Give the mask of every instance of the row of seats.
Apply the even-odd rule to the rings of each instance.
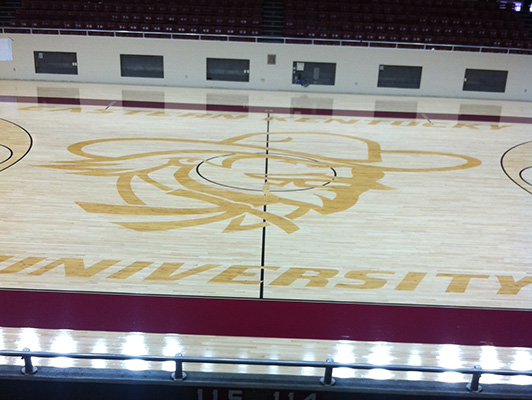
[[[167,14],[143,14],[133,13],[129,14],[107,13],[99,13],[93,12],[89,13],[59,12],[48,11],[36,14],[35,10],[25,10],[17,13],[18,20],[42,20],[91,22],[95,21],[108,22],[124,22],[170,24],[190,25],[207,26],[211,25],[224,26],[249,26],[258,27],[262,26],[262,18],[214,16],[179,15]]]
[[[99,1],[73,0],[55,0],[51,1],[43,0],[22,0],[21,6],[24,8],[45,9],[65,9],[75,7],[79,7],[91,9],[116,5],[131,6],[157,7],[180,6],[207,7],[232,8],[254,8],[258,6],[262,7],[263,0],[165,0],[158,0],[156,3],[151,0],[106,0],[105,2]]]
[[[496,0],[414,0],[387,0],[386,3],[390,4],[413,5],[419,7],[435,7],[440,8],[444,7],[461,8],[476,8],[480,6],[487,9],[501,8],[501,4]],[[333,0],[323,3],[323,7],[330,9],[339,8],[343,8],[351,6],[355,4],[382,4],[382,0]],[[309,3],[321,3],[317,0],[284,0],[284,4]]]
[[[160,24],[137,23],[133,22],[129,23],[90,22],[76,21],[30,20],[32,21],[24,20],[17,26],[31,28],[40,28],[52,30],[57,29],[61,29],[63,34],[68,33],[62,30],[92,30],[113,31],[138,31],[160,33],[179,33],[223,35],[261,36],[262,32],[260,27],[220,26],[207,26]]]
[[[225,7],[237,6],[241,6],[247,4],[255,4],[259,3],[262,4],[264,0],[157,0],[157,4],[182,5],[216,6]],[[155,2],[152,0],[106,0],[106,2],[111,3],[138,4],[152,4]],[[88,0],[65,0],[68,1],[81,2],[85,3]],[[98,0],[91,2],[95,3],[101,2]],[[24,1],[35,1],[33,0],[21,0]]]
[[[462,13],[451,12],[439,13],[432,9],[420,9],[416,7],[408,6],[392,6],[370,5],[366,6],[367,8],[356,9],[348,11],[338,11],[326,9],[309,8],[301,9],[296,8],[285,5],[284,12],[286,16],[305,17],[309,15],[316,15],[321,18],[334,19],[351,19],[353,15],[358,15],[362,18],[369,17],[376,15],[382,15],[396,17],[406,16],[425,17],[429,16],[435,18],[453,20],[470,20],[475,19],[500,21],[515,20],[516,13],[514,11],[494,10],[490,11],[486,10],[474,10],[469,13],[460,12]]]
[[[307,10],[303,15],[300,11],[292,9],[287,9],[283,12],[285,16],[294,16],[298,17],[310,15],[328,19],[350,19],[354,16],[359,16],[359,18],[364,18],[371,17],[375,15],[384,15],[399,18],[403,16],[416,17],[430,17],[438,19],[446,19],[450,21],[473,20],[480,19],[485,20],[506,21],[515,19],[515,12],[479,12],[475,15],[448,16],[430,12],[430,11],[421,13],[417,8],[406,8],[394,9],[389,7],[384,8],[368,13],[358,11],[344,12],[317,10]]]
[[[494,10],[490,11],[486,10],[474,10],[466,11],[462,10],[458,11],[448,10],[448,11],[436,9],[421,9],[411,6],[399,6],[371,5],[373,6],[354,7],[350,10],[344,11],[321,9],[317,7],[303,8],[285,7],[285,12],[292,13],[298,15],[304,15],[308,13],[326,13],[340,16],[352,14],[388,14],[411,15],[428,15],[441,17],[474,18],[497,19],[509,19],[513,17],[514,13],[513,11]]]
[[[318,23],[308,21],[297,24],[290,24],[285,26],[285,34],[289,37],[291,32],[305,30],[314,31],[312,30],[347,32],[362,32],[412,34],[458,37],[482,37],[506,39],[526,39],[530,36],[528,31],[515,29],[511,30],[501,29],[487,29],[481,26],[477,27],[466,28],[453,26],[427,25],[406,25],[362,23],[354,24],[338,24],[332,23],[328,24]]]
[[[287,43],[303,43],[306,41],[317,39],[342,42],[342,44],[347,44],[351,41],[364,41],[361,45],[368,46],[367,42],[383,42],[398,43],[429,44],[471,46],[484,46],[504,48],[513,48],[532,49],[532,41],[526,40],[498,39],[498,38],[456,37],[440,36],[413,34],[409,34],[378,32],[355,32],[351,33],[347,32],[337,32],[313,30],[289,31],[289,36],[297,40],[288,39]],[[354,42],[353,45],[358,45]]]
[[[509,9],[502,10],[496,7],[497,3],[469,2],[460,2],[460,4],[454,5],[447,3],[443,6],[436,6],[428,2],[424,2],[420,5],[406,2],[390,2],[392,1],[374,3],[366,2],[334,3],[311,0],[307,1],[300,0],[296,1],[285,1],[285,9],[293,9],[299,12],[318,11],[327,11],[345,13],[355,12],[370,13],[394,12],[400,10],[415,9],[419,14],[428,13],[432,15],[466,15],[475,16],[484,13],[498,13],[503,11],[503,14],[508,14],[512,11]]]
[[[41,12],[47,11],[58,12],[109,12],[132,13],[150,13],[154,14],[159,13],[184,14],[195,15],[217,15],[240,14],[262,14],[262,5],[253,5],[247,4],[241,7],[239,6],[225,7],[207,6],[203,7],[201,6],[146,4],[96,3],[98,4],[90,3],[85,4],[81,3],[55,2],[55,7],[39,1],[38,4],[33,4],[29,7],[22,7],[21,10],[35,10]]]
[[[285,26],[289,27],[299,23],[303,23],[306,21],[318,21],[322,23],[340,23],[344,24],[365,22],[366,23],[375,23],[406,24],[404,25],[416,24],[420,25],[427,24],[447,26],[460,26],[465,27],[478,26],[482,26],[489,29],[493,28],[500,29],[524,29],[524,22],[519,20],[489,20],[477,19],[455,18],[428,16],[419,16],[411,15],[405,16],[390,14],[352,14],[343,18],[338,18],[337,16],[325,13],[307,13],[304,19],[292,13],[285,14]]]
[[[192,25],[163,24],[139,22],[105,22],[77,21],[35,20],[20,20],[16,26],[26,28],[66,29],[87,30],[100,30],[119,31],[130,30],[134,31],[139,30],[146,31],[159,32],[163,31],[170,32],[200,33],[207,34],[234,35],[241,35],[260,36],[262,33],[262,27],[240,26],[216,26],[210,25],[206,26]]]
[[[251,4],[262,4],[264,0],[157,0],[157,4],[172,5],[182,5],[205,6],[221,6],[225,7],[229,6],[243,6]],[[45,2],[51,5],[58,3],[63,3],[96,4],[102,4],[102,1],[96,0],[97,1],[83,0],[54,0],[50,1],[44,0],[21,0],[22,7],[29,7],[33,4],[41,3]],[[140,4],[153,5],[154,1],[152,0],[105,0],[105,4],[123,4],[127,5],[134,4]]]

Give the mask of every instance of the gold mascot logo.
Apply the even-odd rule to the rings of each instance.
[[[331,133],[301,132],[277,132],[273,133],[252,133],[218,141],[163,138],[124,138],[93,140],[71,145],[68,150],[83,160],[59,162],[46,167],[70,170],[77,174],[114,178],[121,202],[112,204],[77,202],[87,212],[127,217],[126,222],[114,222],[124,227],[139,231],[161,231],[223,222],[223,232],[249,230],[274,225],[289,234],[298,230],[295,220],[311,212],[326,216],[352,208],[362,194],[370,190],[391,190],[378,182],[389,172],[416,172],[460,170],[480,165],[480,161],[470,157],[445,153],[401,150],[382,150],[377,142],[366,139]]]

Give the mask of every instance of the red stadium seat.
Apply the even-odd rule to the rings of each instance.
[[[397,33],[390,33],[388,36],[388,40],[391,42],[396,42],[400,41],[400,35]]]
[[[373,41],[377,40],[377,33],[375,32],[365,32],[364,36],[366,37],[364,39],[369,41]]]
[[[342,32],[341,35],[341,39],[346,40],[353,40],[353,36],[352,32]]]

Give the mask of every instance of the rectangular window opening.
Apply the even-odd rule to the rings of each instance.
[[[379,68],[378,82],[377,86],[384,88],[396,88],[419,89],[421,83],[422,67],[418,66],[408,66],[386,65],[380,65]]]
[[[44,73],[45,74],[56,74],[77,75],[78,73],[77,54],[69,52],[56,52],[34,51],[34,56],[35,72],[38,74]]]
[[[326,63],[294,61],[293,66],[292,83],[304,86],[315,85],[324,85],[335,86],[336,63]]]
[[[250,68],[250,61],[245,59],[229,59],[207,58],[207,67],[206,80],[216,81],[249,82]]]
[[[163,56],[153,55],[138,55],[120,54],[121,76],[124,77],[156,78],[164,78],[164,63]]]
[[[466,69],[465,74],[463,87],[463,91],[493,92],[498,93],[505,93],[508,71],[498,70]]]

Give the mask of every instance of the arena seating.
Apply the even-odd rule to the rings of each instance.
[[[330,39],[334,41],[349,40],[392,42],[423,43],[504,47],[509,48],[530,48],[529,35],[517,13],[510,9],[502,8],[497,1],[457,0],[391,0],[386,2],[367,0],[337,0],[329,3],[317,0],[285,0],[285,37]]]
[[[365,46],[393,46],[397,43],[410,44],[432,44],[436,46],[483,46],[497,48],[532,49],[529,33],[518,13],[493,0],[483,1],[471,0],[392,0],[384,2],[380,0],[284,0],[284,35],[286,42]],[[11,23],[11,27],[40,28],[36,33],[57,33],[53,30],[61,29],[61,34],[79,34],[79,30],[91,30],[90,35],[111,35],[132,36],[139,35],[161,37],[167,35],[196,39],[203,35],[211,35],[207,38],[225,40],[228,35],[234,40],[244,40],[248,37],[262,36],[263,0],[168,0],[155,3],[148,0],[113,0],[105,2],[74,0],[55,1],[35,0],[23,0],[21,8]]]
[[[260,36],[262,24],[262,0],[187,0],[159,2],[127,0],[112,0],[104,3],[78,0],[55,1],[33,0],[24,0],[16,18],[10,22],[12,27],[51,28],[68,30],[139,31],[157,33],[183,34],[192,38],[197,34],[252,36]],[[95,34],[114,35],[109,32],[91,32]]]

